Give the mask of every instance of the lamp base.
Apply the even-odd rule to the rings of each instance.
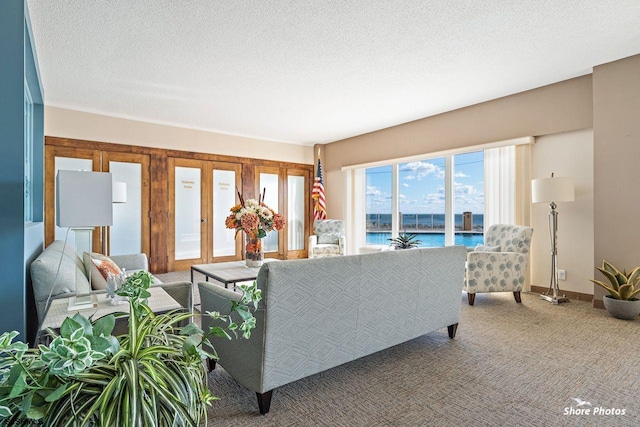
[[[69,298],[67,311],[76,311],[95,308],[99,305],[98,304],[97,299],[95,295],[86,295],[82,296],[77,296]]]
[[[569,302],[569,299],[563,296],[554,296],[542,294],[541,296],[540,294],[540,298],[552,303],[552,304],[557,305],[564,302]]]

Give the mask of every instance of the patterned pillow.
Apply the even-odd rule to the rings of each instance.
[[[501,252],[501,247],[500,245],[496,246],[487,246],[479,244],[475,247],[474,251],[479,252]]]
[[[117,275],[121,273],[120,268],[110,258],[100,254],[92,254],[91,259],[92,262],[97,268],[102,277],[106,280],[108,278],[108,274]],[[105,289],[106,287],[106,281],[105,283]]]
[[[326,233],[318,236],[318,243],[321,244],[339,244],[340,233]]]
[[[106,289],[107,285],[106,281],[102,274],[98,269],[96,265],[92,261],[91,257],[87,252],[83,252],[83,262],[88,280],[90,271],[90,280],[91,286],[93,290],[101,290]],[[94,253],[94,256],[99,255]]]

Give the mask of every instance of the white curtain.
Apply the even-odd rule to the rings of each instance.
[[[486,231],[490,225],[497,224],[515,224],[515,206],[516,202],[515,195],[516,179],[515,156],[515,145],[484,150],[484,189],[485,197],[484,228]]]
[[[361,246],[366,245],[366,198],[364,189],[366,188],[366,171],[363,167],[362,169],[347,170],[343,171],[343,175],[345,192],[345,199],[343,216],[345,223],[345,232],[347,243],[346,254],[356,254]]]

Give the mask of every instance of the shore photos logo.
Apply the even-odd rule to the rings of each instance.
[[[575,397],[571,399],[575,402],[570,406],[565,407],[563,413],[566,416],[622,416],[626,415],[626,408],[618,408],[597,406],[593,406],[591,402],[581,399],[583,398]]]

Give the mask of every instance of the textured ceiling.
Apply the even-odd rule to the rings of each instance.
[[[448,0],[260,0],[246,1],[180,0],[28,0],[46,105],[205,130],[301,144],[324,143],[342,139],[590,73],[593,66],[640,53],[640,0]]]

